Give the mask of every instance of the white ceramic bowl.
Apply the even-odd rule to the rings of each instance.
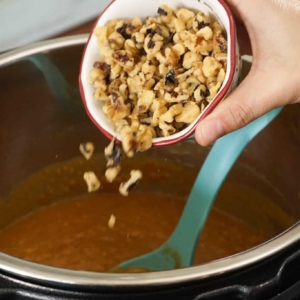
[[[96,36],[92,33],[95,27],[102,26],[112,19],[129,19],[135,17],[139,17],[143,19],[149,16],[157,16],[157,10],[160,5],[165,4],[175,9],[184,7],[204,12],[206,14],[214,15],[220,24],[223,25],[227,35],[228,47],[228,56],[226,77],[223,84],[215,98],[209,104],[196,120],[185,129],[168,137],[153,138],[153,146],[161,146],[173,144],[185,139],[194,133],[197,123],[210,113],[238,84],[240,73],[240,58],[239,49],[236,37],[236,30],[234,20],[231,12],[226,4],[223,0],[187,0],[183,1],[175,0],[153,0],[149,1],[135,0],[113,0],[98,18],[91,32],[83,53],[79,79],[79,85],[82,99],[87,112],[94,124],[111,140],[115,135],[119,141],[121,140],[119,135],[115,133],[113,125],[108,117],[102,111],[103,101],[95,101],[93,97],[94,89],[93,85],[88,82],[88,75],[92,68],[94,62],[99,59],[99,48]]]

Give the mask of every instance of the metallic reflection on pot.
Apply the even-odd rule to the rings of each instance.
[[[97,156],[89,163],[78,157],[79,166],[68,166],[71,160],[79,156],[78,149],[79,143],[86,141],[93,141],[99,154],[108,142],[93,125],[85,114],[77,88],[77,78],[80,58],[82,53],[82,45],[50,51],[46,53],[36,55],[2,68],[0,75],[1,92],[0,111],[1,148],[0,153],[2,159],[0,189],[0,227],[4,228],[21,217],[49,205],[62,205],[64,200],[84,195],[86,191],[85,183],[79,180],[82,174],[80,168],[95,168],[100,174],[104,174],[104,165],[101,160],[97,162]],[[299,198],[300,166],[299,155],[300,145],[299,114],[300,110],[299,105],[290,106],[248,146],[229,175],[215,204],[215,211],[228,215],[241,221],[260,237],[250,247],[261,242],[261,238],[269,239],[291,226],[300,215]],[[198,171],[209,149],[199,147],[194,141],[186,141],[180,144],[164,148],[155,148],[126,162],[128,169],[143,163],[148,176],[137,187],[134,193],[158,193],[166,198],[175,194],[184,200],[187,195]],[[61,182],[46,175],[38,183],[29,180],[47,168],[62,166],[66,171]],[[113,195],[117,189],[117,184],[105,185],[99,194],[106,193]],[[171,163],[165,169],[161,157]],[[221,256],[206,259],[208,260],[223,257]],[[159,168],[151,160],[159,163]],[[58,183],[64,187],[58,188]]]

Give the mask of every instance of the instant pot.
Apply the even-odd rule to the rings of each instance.
[[[261,245],[238,254],[215,261],[184,269],[141,274],[110,274],[74,271],[50,267],[33,263],[0,253],[0,299],[122,299],[175,299],[195,300],[242,299],[279,300],[300,299],[300,224],[296,222],[300,217],[299,185],[300,181],[300,105],[296,104],[285,108],[278,118],[254,139],[245,150],[229,175],[269,194],[276,204],[295,219],[294,224]],[[88,118],[84,110],[80,97],[77,84],[81,56],[87,35],[66,37],[38,43],[5,53],[0,56],[0,122],[1,156],[0,203],[6,201],[5,196],[14,185],[38,170],[48,165],[66,160],[78,154],[78,140],[87,137],[97,136],[100,147],[107,143]],[[184,153],[183,159],[199,163],[199,167],[209,149],[200,147],[193,140],[186,143],[193,143],[193,153]],[[24,199],[18,209],[28,213],[38,205]],[[167,151],[181,151],[180,144],[168,149],[153,149],[155,153],[167,155]],[[13,219],[12,215],[2,210],[1,226]],[[250,175],[253,171],[261,176],[261,182],[254,182]],[[249,218],[246,207],[238,209],[244,216]],[[250,64],[244,61],[244,73],[249,69]],[[258,201],[255,206],[263,211]]]

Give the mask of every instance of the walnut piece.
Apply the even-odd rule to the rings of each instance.
[[[114,138],[113,138],[109,145],[104,149],[104,153],[107,161],[105,176],[108,182],[113,182],[120,172],[121,170],[121,163],[123,155],[122,154],[121,147],[116,143],[116,139]]]
[[[88,188],[88,192],[91,193],[97,191],[101,186],[101,184],[99,180],[95,174],[94,172],[85,172],[83,178],[86,182]]]
[[[116,217],[112,214],[110,217],[109,221],[108,222],[108,227],[111,229],[113,229],[115,225],[116,221]]]
[[[92,156],[94,152],[95,146],[94,148],[94,144],[90,142],[84,142],[86,143],[81,143],[79,147],[79,149],[82,154],[86,159],[87,160],[89,160]]]
[[[135,187],[138,182],[142,177],[142,172],[139,170],[132,170],[130,174],[130,178],[126,183],[122,182],[119,188],[119,192],[124,196],[128,196],[129,192],[130,191]]]

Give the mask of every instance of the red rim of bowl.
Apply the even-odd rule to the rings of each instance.
[[[152,146],[154,147],[170,145],[175,144],[187,138],[192,135],[195,131],[197,124],[213,111],[226,95],[231,86],[234,76],[237,62],[236,59],[236,31],[234,18],[232,13],[228,6],[224,0],[218,0],[220,4],[224,7],[228,17],[230,26],[229,25],[230,30],[229,34],[231,41],[232,47],[230,55],[231,61],[231,65],[229,77],[225,85],[222,90],[218,95],[212,102],[210,106],[203,112],[201,116],[195,124],[184,134],[178,137],[172,139],[153,142]],[[114,135],[112,135],[102,127],[99,124],[93,117],[88,109],[87,104],[84,93],[84,89],[82,83],[81,78],[83,63],[87,47],[93,34],[94,29],[98,23],[100,18],[105,12],[116,0],[112,0],[99,16],[95,22],[91,30],[87,41],[84,48],[82,57],[80,65],[79,82],[79,88],[82,100],[86,111],[89,117],[96,127],[110,140],[114,138]],[[118,142],[122,142],[119,139]]]

